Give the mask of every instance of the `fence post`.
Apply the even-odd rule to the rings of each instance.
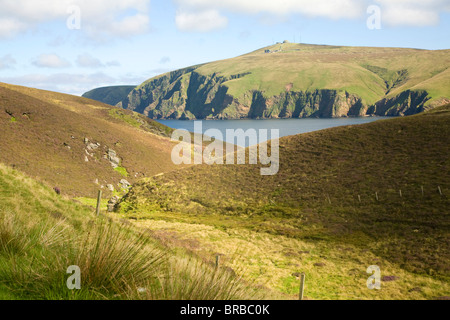
[[[219,266],[220,259],[220,255],[216,255],[216,268],[220,267]]]
[[[359,194],[358,197],[359,203],[361,203],[361,198]]]
[[[96,214],[98,216],[100,211],[100,207],[102,194],[102,190],[99,190],[98,193],[97,201]]]
[[[438,186],[438,189],[441,196],[442,196],[442,192],[440,186]]]
[[[300,279],[300,285],[299,296],[299,300],[303,300],[304,289],[305,279],[305,273],[302,273]]]
[[[379,193],[375,192],[377,202],[378,200],[379,202],[378,194]]]
[[[402,197],[402,192],[400,188],[399,193],[400,197]]]

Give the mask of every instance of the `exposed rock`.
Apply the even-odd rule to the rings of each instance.
[[[119,200],[120,198],[117,196],[115,196],[111,198],[108,202],[107,207],[107,211],[109,212],[113,212],[115,207],[115,206]]]
[[[115,190],[113,185],[111,184],[107,184],[107,187],[109,191],[114,192],[114,190]]]
[[[97,143],[88,143],[86,148],[88,149],[86,150],[92,151],[98,149],[99,146],[101,146]]]
[[[107,158],[110,162],[114,169],[120,165],[120,159],[117,155],[116,151],[115,151],[112,149],[108,149],[107,154]]]
[[[85,159],[84,157],[85,162],[89,162],[89,160],[87,156],[85,154]]]
[[[131,187],[131,184],[125,179],[121,179],[119,183],[119,186],[124,189],[129,189],[127,188]]]

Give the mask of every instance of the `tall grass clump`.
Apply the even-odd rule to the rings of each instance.
[[[264,298],[264,290],[258,291],[256,287],[246,282],[230,268],[226,267],[215,267],[210,263],[187,254],[183,257],[177,256],[172,257],[169,262],[159,275],[147,283],[147,287],[137,288],[134,292],[133,299],[159,300],[237,300],[260,299]]]
[[[8,248],[4,252],[4,256],[0,264],[0,277],[13,291],[17,291],[24,295],[39,299],[115,299],[126,298],[126,293],[130,283],[143,283],[153,276],[164,261],[164,253],[155,246],[150,245],[147,238],[134,234],[131,230],[107,220],[91,221],[90,228],[85,234],[67,233],[67,227],[62,223],[46,229],[38,225],[29,230],[27,235],[23,234],[16,237],[5,246],[2,239],[2,248]],[[66,273],[67,268],[73,265],[79,267],[81,276],[81,290],[69,290],[66,281],[70,274]],[[22,250],[10,250],[11,243],[17,243],[16,247]],[[24,246],[19,247],[24,242],[27,249],[23,251]]]

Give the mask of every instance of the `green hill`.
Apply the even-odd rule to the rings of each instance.
[[[130,92],[127,98],[116,104],[125,109],[130,109],[147,115],[151,118],[212,119],[266,118],[329,117],[376,115],[387,115],[394,116],[414,114],[450,102],[450,50],[435,51],[397,48],[345,47],[284,43],[267,47],[235,58],[198,65],[164,74],[148,80]]]
[[[108,87],[96,88],[85,93],[81,96],[87,98],[101,102],[111,105],[115,105],[127,97],[128,95],[136,86],[110,86]]]
[[[280,139],[280,170],[275,176],[260,176],[260,165],[199,165],[145,180],[135,185],[121,201],[118,212],[125,217],[136,217],[143,224],[169,232],[179,233],[184,242],[200,242],[193,248],[200,251],[215,250],[226,255],[236,249],[253,248],[242,255],[243,263],[259,278],[264,278],[281,291],[295,294],[299,283],[292,274],[308,272],[310,298],[382,298],[387,299],[432,298],[449,290],[450,276],[450,217],[448,195],[450,191],[450,104],[419,115],[379,121],[363,125],[340,127]],[[384,275],[396,275],[386,279],[379,293],[369,292],[365,286],[366,275],[365,270],[369,265],[380,265]],[[438,281],[440,285],[424,284],[429,281]],[[388,284],[389,279],[397,280]]]
[[[173,144],[170,140],[171,129],[140,114],[118,108],[89,99],[46,91],[0,83],[0,162],[18,169],[46,183],[50,186],[60,188],[63,194],[74,196],[95,196],[98,189],[103,188],[105,197],[114,193],[107,189],[112,186],[118,192],[124,185],[119,183],[123,178],[132,184],[140,178],[165,172],[178,168],[170,161]]]

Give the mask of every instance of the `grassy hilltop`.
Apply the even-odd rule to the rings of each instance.
[[[145,114],[152,118],[211,119],[317,117],[330,117],[374,115],[410,115],[450,102],[450,50],[435,51],[395,48],[346,47],[284,43],[271,46],[234,58],[204,64],[175,71],[150,79],[134,89],[118,106]]]
[[[87,98],[101,102],[111,105],[115,105],[124,99],[136,86],[110,86],[108,87],[96,88],[85,93],[81,96]]]
[[[369,124],[334,128],[280,139],[280,170],[275,176],[261,176],[259,165],[199,165],[145,180],[135,185],[120,203],[119,212],[123,217],[133,217],[143,226],[156,229],[160,235],[201,254],[218,252],[226,257],[236,251],[240,253],[241,263],[249,269],[250,278],[255,278],[282,292],[294,295],[298,290],[298,274],[305,271],[309,280],[309,297],[317,299],[342,298],[422,299],[448,295],[450,282],[450,219],[449,204],[450,104],[419,115],[374,122]],[[365,288],[366,268],[370,265],[378,265],[382,268],[384,290],[373,292]]]

